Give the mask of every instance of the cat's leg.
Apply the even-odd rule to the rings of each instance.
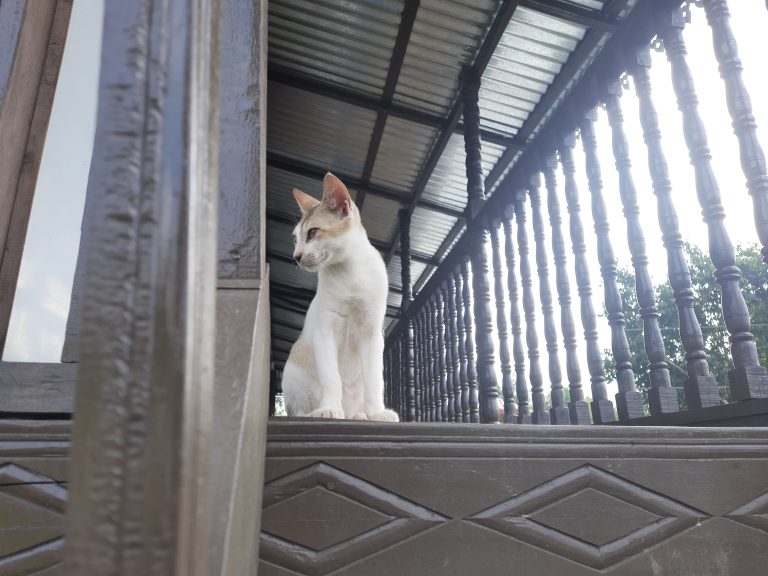
[[[398,422],[399,418],[396,412],[385,408],[384,399],[383,361],[384,347],[384,339],[381,330],[377,329],[368,337],[362,338],[360,343],[365,397],[365,413],[368,420],[392,422]]]
[[[343,419],[345,415],[342,405],[342,383],[339,369],[337,345],[331,322],[321,324],[324,328],[316,331],[312,338],[312,342],[316,371],[318,380],[319,398],[318,407],[308,415],[315,418],[330,418]]]

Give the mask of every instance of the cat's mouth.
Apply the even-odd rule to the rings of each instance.
[[[299,268],[309,272],[316,272],[324,265],[325,259],[321,257],[304,257],[298,263]]]

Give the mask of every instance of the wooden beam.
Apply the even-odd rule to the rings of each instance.
[[[0,5],[0,244],[2,263],[0,270],[0,355],[5,344],[34,191],[62,54],[71,7],[71,1],[43,0],[35,2],[24,0],[8,0]]]

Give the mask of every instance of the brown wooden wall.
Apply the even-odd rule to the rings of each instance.
[[[270,423],[259,576],[313,575],[495,575],[558,576],[678,574],[682,575],[755,576],[763,573],[768,557],[768,429],[709,429],[530,426],[500,427],[437,424],[397,425],[274,421]]]

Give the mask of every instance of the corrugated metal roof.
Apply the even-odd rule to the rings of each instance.
[[[403,0],[357,0],[353,1],[309,0],[269,0],[269,63],[310,76],[368,93],[380,94],[384,85],[403,7]]]
[[[267,182],[267,205],[270,212],[279,214],[294,218],[297,223],[300,218],[300,211],[292,193],[293,188],[297,188],[319,199],[322,195],[322,180],[318,178],[311,178],[273,167],[268,167],[266,176]],[[357,192],[354,188],[348,188],[352,199],[356,198]]]
[[[455,133],[451,137],[426,186],[422,197],[447,207],[463,210],[466,206],[467,192],[464,142],[462,134]],[[482,142],[482,163],[484,175],[486,177],[504,150],[502,146],[488,142]]]
[[[414,211],[411,221],[411,247],[414,252],[431,255],[435,254],[449,232],[456,223],[457,218],[430,210],[419,207]]]
[[[280,155],[329,169],[359,176],[362,172],[376,116],[376,112],[327,97],[272,82],[269,85],[270,95],[268,112],[269,150]]]
[[[361,214],[362,222],[368,234],[369,238],[377,240],[387,244],[391,243],[394,232],[395,226],[398,220],[399,203],[377,196],[369,195],[366,198]]]
[[[372,181],[377,183],[406,191],[410,191],[423,164],[432,147],[438,131],[431,127],[390,116],[387,120],[372,174]]]
[[[499,0],[422,0],[417,15],[395,93],[394,101],[445,116],[454,100],[458,87],[458,79],[462,66],[471,63],[500,4]]]
[[[390,261],[387,269],[390,280],[390,286],[392,286],[399,290],[403,289],[401,278],[401,259],[399,255],[394,255]],[[412,260],[411,265],[411,278],[412,283],[421,275],[426,267],[424,263]]]
[[[496,49],[482,78],[480,96],[481,126],[512,137],[524,123],[586,32],[586,28],[518,6]]]

